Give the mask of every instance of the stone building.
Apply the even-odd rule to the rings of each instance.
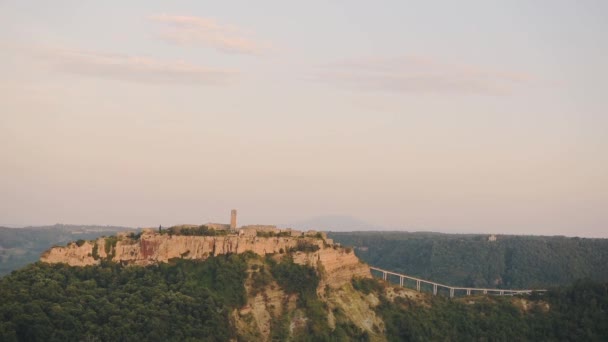
[[[237,226],[237,211],[236,209],[232,209],[231,212],[230,229],[232,230],[236,230]]]

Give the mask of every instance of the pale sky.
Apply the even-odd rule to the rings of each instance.
[[[0,225],[36,225],[60,223],[147,226],[228,221],[230,208],[238,208],[240,224],[297,222],[318,216],[346,215],[390,229],[608,237],[608,1],[345,1],[60,1],[2,0],[0,8]]]

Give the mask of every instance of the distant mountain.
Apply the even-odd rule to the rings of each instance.
[[[113,235],[120,231],[131,230],[137,230],[134,228],[115,226],[75,225],[55,224],[57,225],[47,226],[15,228],[0,227],[0,277],[14,270],[22,267],[39,259],[40,254],[54,245],[64,245],[71,241],[82,239],[86,240],[93,239],[103,235]]]
[[[325,231],[355,231],[378,230],[386,230],[386,228],[357,219],[350,216],[332,215],[320,216],[305,220],[293,222],[293,223],[285,225],[292,228],[303,230],[307,230],[311,229]]]

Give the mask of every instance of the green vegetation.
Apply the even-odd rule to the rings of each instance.
[[[132,232],[127,235],[130,239],[135,240],[139,240],[141,238],[142,232],[134,233]]]
[[[336,327],[332,333],[330,340],[333,341],[354,341],[365,342],[370,341],[370,336],[366,331],[362,330],[346,318],[345,314],[343,313],[341,309],[334,309],[333,312],[334,316],[336,319]]]
[[[525,301],[525,310],[519,297],[471,297],[453,300],[443,297],[430,297],[423,303],[409,298],[396,298],[393,303],[380,294],[381,303],[376,309],[386,323],[386,334],[389,341],[544,341],[548,340],[563,341],[599,341],[608,339],[608,298],[607,285],[589,282],[577,282],[574,286],[559,290],[554,290],[542,295],[522,297]]]
[[[295,264],[287,254],[280,263],[270,257],[262,258],[252,253],[214,256],[202,262],[174,258],[170,263],[146,267],[126,266],[103,260],[100,266],[72,267],[61,264],[52,265],[41,263],[33,264],[0,279],[0,341],[199,341],[227,341],[233,339],[241,340],[233,325],[232,312],[246,304],[245,283],[248,265],[251,265],[254,294],[262,292],[276,281],[286,293],[297,295],[297,309],[273,319],[271,335],[276,341],[369,341],[369,336],[358,328],[339,310],[335,310],[336,328],[332,331],[328,325],[327,308],[317,295],[319,276],[312,267]],[[290,324],[296,315],[303,315],[303,325],[291,333]]]
[[[300,341],[330,341],[331,330],[328,325],[327,320],[327,309],[325,305],[317,296],[316,290],[320,280],[315,270],[311,267],[295,264],[291,256],[285,255],[280,263],[273,262],[271,258],[267,259],[271,266],[271,273],[281,287],[286,293],[298,295],[298,307],[303,309],[308,319],[305,330],[301,331],[295,336],[295,340]],[[282,334],[272,336],[281,341],[287,340],[288,335],[284,335],[288,330],[286,326],[276,326],[276,330]],[[288,324],[289,322],[285,320],[282,324]]]
[[[204,262],[198,262],[177,260],[171,264],[164,264],[148,267],[122,267],[116,264],[104,262],[100,267],[73,267],[36,263],[0,279],[0,341],[7,341],[174,341],[198,340],[213,341],[225,341],[236,336],[230,325],[229,314],[233,308],[242,306],[245,302],[244,281],[247,255],[233,255],[211,258]]]
[[[98,251],[99,247],[97,242],[95,242],[93,247],[92,250],[92,258],[93,256],[94,260],[98,260],[99,258],[99,256]]]
[[[306,253],[318,251],[320,248],[318,245],[307,240],[298,240],[295,247],[288,248],[290,249],[287,251],[291,253],[296,252],[306,252]]]
[[[354,289],[363,293],[367,295],[368,294],[373,292],[376,293],[380,293],[384,288],[383,284],[375,279],[363,278],[352,278],[352,284]]]
[[[479,287],[506,288],[540,288],[569,285],[578,279],[588,278],[600,282],[608,282],[608,239],[592,239],[534,236],[499,236],[496,242],[487,241],[488,235],[458,235],[431,233],[385,232],[350,232],[348,233],[331,233],[331,238],[345,246],[355,246],[355,252],[362,260],[374,266],[451,285]]]
[[[167,229],[158,231],[162,234],[176,235],[189,236],[224,236],[228,234],[228,230],[220,230],[212,229],[205,225],[203,225],[196,227],[171,227]]]
[[[290,255],[285,255],[280,263],[273,262],[273,260],[269,258],[267,260],[271,266],[271,272],[273,276],[281,286],[285,293],[298,294],[300,300],[305,300],[316,296],[316,289],[319,282],[319,278],[314,269],[306,266],[295,264]]]
[[[262,237],[266,238],[273,237],[290,237],[292,232],[284,231],[276,233],[274,232],[267,232],[257,231],[256,234],[257,237]]]
[[[251,289],[250,295],[263,294],[278,284],[287,294],[297,295],[296,308],[271,319],[271,340],[276,341],[370,341],[370,336],[355,325],[339,307],[333,309],[336,329],[329,329],[328,306],[316,293],[324,270],[296,264],[289,253],[284,254],[280,262],[276,261],[279,255],[262,258],[252,253],[211,257],[203,262],[175,259],[169,263],[146,267],[124,267],[111,261],[118,238],[108,237],[105,246],[109,257],[98,266],[76,267],[38,263],[30,265],[0,279],[0,341],[223,341],[248,339],[237,335],[231,313],[246,303],[245,280]],[[497,278],[501,287],[525,287],[567,282],[570,278],[594,272],[594,280],[572,282],[573,286],[552,289],[546,293],[520,297],[467,296],[454,299],[430,296],[389,299],[384,294],[386,284],[372,279],[353,279],[353,288],[366,295],[373,294],[381,300],[375,311],[384,320],[388,341],[523,341],[552,340],[569,341],[608,341],[608,284],[594,282],[606,278],[606,240],[535,237],[500,237],[495,243],[487,241],[486,236],[409,233],[342,233],[332,236],[337,240],[356,247],[356,253],[374,265],[451,284],[492,284]],[[319,247],[304,238],[292,251],[316,251]],[[91,256],[99,259],[99,246],[94,242]],[[335,290],[325,287],[326,295]],[[244,320],[251,319],[251,315],[240,317]]]
[[[252,277],[252,284],[251,295],[254,296],[258,293],[262,291],[267,286],[271,284],[273,280],[272,276],[265,266],[253,265],[252,270],[253,268]]]
[[[0,227],[0,277],[28,264],[39,260],[41,254],[46,250],[55,245],[60,246],[64,245],[76,239],[80,239],[84,241],[96,239],[103,235],[113,235],[120,231],[130,230],[130,228],[123,227],[103,226],[89,226],[59,225],[43,227],[10,228]]]
[[[106,237],[105,240],[104,249],[107,256],[107,260],[111,260],[114,258],[116,251],[116,246],[118,241],[118,237],[114,236],[109,236],[111,237]]]

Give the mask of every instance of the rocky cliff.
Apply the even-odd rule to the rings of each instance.
[[[297,252],[293,255],[294,263],[304,265],[309,265],[319,269],[322,276],[322,280],[319,287],[322,288],[327,285],[333,288],[338,288],[345,284],[350,282],[353,277],[366,278],[371,278],[370,267],[361,262],[354,253],[350,249],[340,248],[331,248],[323,248],[317,251],[308,253],[301,252]]]
[[[74,266],[99,265],[103,259],[123,264],[144,266],[168,261],[175,258],[203,260],[211,256],[231,253],[240,254],[248,251],[263,256],[270,254],[280,255],[291,251],[295,263],[310,265],[325,273],[325,285],[336,288],[348,282],[354,277],[371,277],[369,267],[361,262],[352,251],[327,243],[325,239],[314,237],[255,237],[241,235],[207,236],[186,236],[163,234],[147,231],[139,236],[129,236],[125,234],[114,237],[103,237],[93,241],[82,241],[71,243],[64,247],[54,247],[42,254],[41,261],[48,263],[63,263]],[[309,252],[299,251],[302,247]]]
[[[335,329],[337,322],[349,321],[362,331],[366,332],[372,341],[383,341],[384,322],[372,310],[378,302],[354,291],[351,282],[354,277],[371,278],[370,268],[358,259],[352,250],[338,246],[322,236],[314,235],[258,237],[245,234],[229,234],[221,236],[189,236],[162,234],[149,230],[139,236],[131,234],[100,238],[92,241],[79,241],[71,243],[64,247],[54,247],[41,255],[41,261],[48,263],[62,263],[74,266],[99,265],[103,260],[129,265],[145,266],[169,261],[174,258],[201,260],[223,254],[252,252],[261,256],[271,255],[275,262],[283,262],[286,258],[296,264],[314,267],[319,275],[319,282],[316,289],[317,295],[326,305],[328,325],[331,329]],[[279,317],[289,317],[289,335],[296,334],[307,326],[309,318],[298,303],[298,295],[286,293],[274,280],[260,288],[252,277],[256,273],[264,274],[272,280],[266,258],[251,258],[246,283],[247,305],[231,313],[231,323],[244,340],[270,341],[272,332]]]
[[[41,261],[49,263],[64,263],[74,266],[96,265],[105,259],[120,263],[144,266],[161,262],[167,262],[171,259],[176,258],[204,260],[210,256],[232,253],[238,254],[250,251],[260,255],[284,252],[297,246],[298,239],[286,237],[274,237],[262,238],[233,235],[219,236],[185,236],[151,233],[143,233],[139,238],[130,237],[125,235],[107,238],[103,237],[93,241],[88,241],[78,244],[73,242],[65,247],[54,247],[44,253],[41,257]],[[323,241],[307,238],[308,242],[323,247]]]

